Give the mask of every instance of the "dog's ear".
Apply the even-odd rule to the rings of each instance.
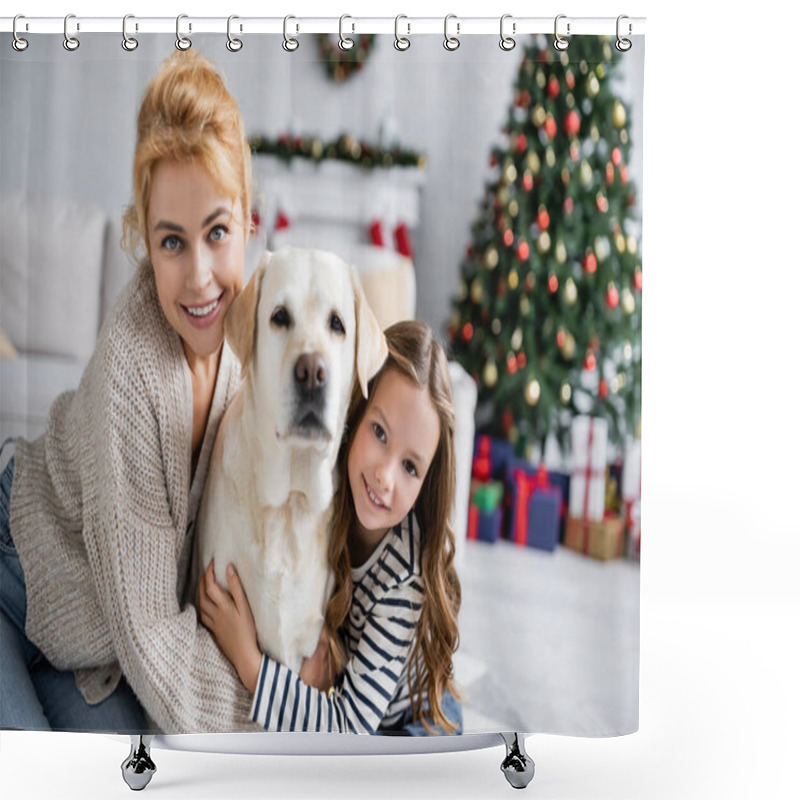
[[[385,337],[375,316],[365,296],[355,268],[350,267],[351,279],[354,291],[357,330],[356,335],[356,375],[364,397],[368,397],[368,382],[379,370],[385,361],[388,351]]]
[[[269,257],[269,253],[265,253],[262,257],[248,284],[236,298],[229,309],[224,322],[224,334],[231,348],[238,358],[241,364],[242,375],[246,373],[252,358],[256,333],[256,315],[260,293],[261,282]]]

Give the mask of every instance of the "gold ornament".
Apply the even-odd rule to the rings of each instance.
[[[525,390],[525,401],[531,406],[535,406],[540,399],[541,389],[539,382],[534,378],[527,383]]]
[[[573,94],[570,91],[565,98],[566,106],[570,109],[574,108],[575,104],[575,99]]]
[[[514,218],[518,215],[519,211],[519,205],[517,200],[512,200],[508,205],[508,210],[510,217]]]
[[[622,130],[619,135],[620,137],[620,142],[625,145],[627,145],[629,140],[629,138],[627,130]]]
[[[619,253],[624,253],[626,249],[626,241],[624,236],[620,232],[615,237],[615,245]]]
[[[529,299],[527,295],[522,295],[520,299],[519,309],[522,316],[527,317],[530,311],[530,303]]]
[[[559,239],[556,245],[555,254],[556,259],[559,264],[565,263],[567,258],[567,253],[565,245],[563,240]]]
[[[545,87],[547,80],[546,75],[542,69],[537,70],[535,81],[536,80],[537,85],[541,90]]]
[[[626,364],[630,364],[632,357],[633,352],[632,350],[632,346],[630,342],[625,342],[623,349],[623,357]]]
[[[541,104],[537,104],[534,108],[531,117],[533,123],[537,128],[543,126],[546,120],[547,116],[547,112]]]
[[[629,315],[633,314],[635,310],[635,300],[633,295],[629,288],[625,287],[622,292],[621,303],[623,311]]]
[[[596,68],[596,72],[597,76],[600,80],[604,79],[606,73],[604,64],[599,63]],[[610,59],[610,49],[609,54],[605,59]]]
[[[483,290],[483,286],[481,282],[478,278],[476,278],[472,283],[470,291],[470,296],[472,300],[476,305],[481,304],[484,294]]]
[[[547,231],[543,231],[540,235],[537,241],[537,249],[542,253],[546,253],[550,248],[551,242],[549,234]]]
[[[493,246],[490,246],[487,250],[485,255],[485,259],[486,265],[489,269],[493,269],[497,266],[499,258],[497,249]]]
[[[541,163],[539,157],[537,153],[533,151],[530,151],[526,158],[526,162],[528,167],[533,175],[537,175],[541,167]]]
[[[590,164],[584,159],[581,163],[579,172],[582,185],[587,188],[592,184],[593,172]]]
[[[623,128],[626,122],[626,112],[622,103],[617,99],[614,104],[614,107],[612,115],[612,120],[615,127],[619,128]]]
[[[572,393],[571,387],[568,383],[564,382],[561,386],[560,393],[560,398],[563,404],[567,404],[570,402]]]
[[[316,138],[312,141],[311,150],[311,154],[314,159],[320,159],[324,152],[324,147],[322,141]]]
[[[517,171],[515,165],[509,161],[506,165],[504,171],[504,179],[507,184],[511,184],[515,182],[517,177]]]
[[[516,269],[512,269],[508,276],[508,285],[511,290],[516,290],[518,286],[519,282],[519,277],[518,273]]]
[[[635,237],[630,234],[627,238],[627,251],[634,255],[637,253],[638,246]]]
[[[587,93],[591,98],[596,97],[600,90],[599,80],[594,72],[589,75],[587,83]]]
[[[577,301],[578,295],[577,287],[573,279],[570,276],[565,283],[564,288],[564,298],[566,303],[571,306]]]
[[[500,318],[493,318],[491,325],[492,333],[496,336],[500,334],[502,330],[502,324]]]
[[[489,388],[493,388],[496,384],[498,379],[498,372],[497,367],[494,361],[490,360],[486,364],[483,371],[483,384]]]
[[[548,146],[545,153],[545,159],[547,166],[551,168],[555,165],[556,161],[556,156],[554,150],[552,146]]]
[[[523,334],[521,329],[518,326],[513,333],[510,341],[512,349],[516,351],[519,351],[522,345]]]
[[[574,336],[568,333],[565,338],[564,344],[562,348],[562,352],[563,356],[567,359],[572,359],[575,353],[576,346],[576,342]]]

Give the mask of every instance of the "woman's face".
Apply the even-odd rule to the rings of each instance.
[[[420,388],[394,368],[390,368],[379,378],[364,415],[356,430],[348,457],[348,477],[356,511],[358,531],[370,544],[376,544],[387,530],[405,518],[415,503],[437,449],[440,432],[439,418],[426,388]]]
[[[185,354],[191,367],[217,353],[223,342],[223,321],[229,307],[242,288],[246,238],[240,202],[224,195],[216,186],[205,169],[195,163],[166,161],[158,164],[154,170],[147,222],[150,258],[154,271],[159,300],[167,319],[182,339]]]

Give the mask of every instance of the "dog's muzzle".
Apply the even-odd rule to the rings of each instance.
[[[299,356],[294,366],[294,389],[295,401],[293,418],[289,433],[307,439],[330,438],[331,434],[324,421],[328,381],[328,367],[319,353],[304,353]]]

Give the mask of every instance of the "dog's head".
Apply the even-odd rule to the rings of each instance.
[[[387,354],[385,338],[365,298],[355,271],[335,255],[323,251],[287,248],[273,254],[266,254],[251,280],[230,308],[225,321],[226,338],[241,362],[243,373],[252,382],[259,412],[281,442],[302,446],[312,445],[321,449],[338,448],[353,382],[357,379],[365,396],[368,382],[381,366]]]

